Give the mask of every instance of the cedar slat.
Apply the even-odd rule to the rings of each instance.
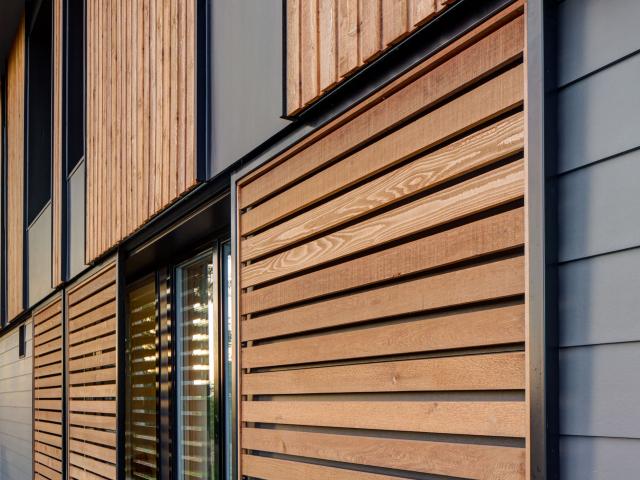
[[[291,370],[285,371],[244,374],[242,381],[242,391],[244,395],[375,392],[433,391],[513,390],[524,389],[524,353],[506,353],[490,355],[476,355],[418,360],[413,360]],[[322,338],[316,338],[316,342],[322,342]],[[243,357],[243,365],[248,366]]]
[[[240,221],[242,231],[245,235],[279,220],[364,179],[445,141],[520,105],[523,99],[523,66],[518,66],[433,111],[402,129],[391,134],[318,173],[309,179],[294,186],[242,215]]]
[[[362,144],[369,139],[387,130],[408,117],[430,108],[445,97],[475,82],[522,55],[523,43],[523,18],[519,17],[469,46],[459,54],[443,62],[440,55],[436,55],[421,66],[421,76],[411,83],[395,90],[385,91],[386,95],[376,104],[371,105],[350,121],[335,128],[331,135],[322,137],[299,152],[287,159],[286,163],[280,163],[242,187],[239,198],[239,208],[244,209],[255,204],[269,194],[286,187],[299,178],[318,169],[338,156]],[[466,43],[462,41],[443,51],[443,57],[455,50]],[[344,117],[352,118],[353,114]]]
[[[337,49],[338,53],[337,66],[337,74],[341,79],[351,73],[358,65],[358,0],[337,0],[338,13],[337,24]]]
[[[381,0],[358,0],[359,38],[359,56],[358,60],[360,65],[369,61],[380,54],[382,46],[382,35],[381,28],[382,24],[381,13]]]
[[[253,428],[243,428],[241,437],[242,448],[250,450],[285,454],[362,465],[464,478],[481,479],[501,478],[507,480],[524,480],[524,448],[409,440],[361,436],[342,435]]]
[[[451,401],[433,402],[399,401],[286,401],[243,401],[241,411],[242,421],[281,424],[382,430],[507,437],[525,437],[525,402],[506,401],[486,402],[471,401],[461,402]]]
[[[241,243],[242,262],[273,251],[353,220],[408,197],[417,194],[519,152],[524,148],[524,121],[522,112],[495,123],[445,147],[416,160],[299,215],[268,230],[250,237]],[[412,135],[399,135],[396,151],[399,157],[406,157],[405,152],[413,152],[413,143],[417,143]],[[367,162],[373,171],[376,162]],[[347,179],[350,173],[344,172]]]
[[[288,112],[295,112],[301,107],[300,58],[300,0],[287,0],[287,10],[286,14],[287,28],[287,44],[286,51],[287,55],[286,59],[287,69],[287,108]]]
[[[521,256],[480,265],[464,268],[441,274],[372,289],[346,296],[289,309],[284,311],[241,321],[242,339],[251,340],[344,325],[349,325],[379,319],[490,300],[494,300],[524,294],[524,260]]]
[[[247,368],[363,358],[367,357],[402,354],[519,343],[524,341],[524,309],[522,305],[516,305],[434,316],[390,325],[378,326],[360,330],[327,334],[323,336],[288,340],[259,346],[245,347],[242,352],[242,364]]]
[[[252,455],[242,454],[242,474],[251,477],[263,479],[268,479],[303,478],[307,480],[323,480],[327,479],[336,480],[401,480],[401,477],[363,472],[340,468],[269,458]]]
[[[408,5],[411,0],[382,0],[382,34],[383,48],[397,42],[403,38],[408,31]]]
[[[337,34],[336,30],[337,26],[337,0],[320,0],[318,6],[318,27],[319,73],[319,89],[322,91],[327,90],[333,86],[337,80]]]
[[[318,81],[318,64],[317,60],[318,52],[318,0],[301,0],[301,67],[301,102],[304,106],[317,96],[319,86]]]
[[[411,28],[421,25],[436,15],[436,0],[409,0],[410,5],[409,12],[409,21]]]
[[[400,207],[326,235],[320,238],[246,266],[241,273],[241,286],[245,288],[301,271],[331,261],[414,234],[520,199],[524,194],[524,160],[519,160]]]

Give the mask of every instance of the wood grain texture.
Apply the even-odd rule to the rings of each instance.
[[[115,479],[116,465],[116,418],[117,376],[116,372],[117,320],[115,307],[116,293],[116,266],[113,260],[90,272],[67,290],[68,317],[68,335],[67,350],[69,382],[67,412],[69,420],[68,448],[69,470],[72,478],[77,479],[106,477]]]
[[[280,341],[263,345],[245,347],[242,351],[242,363],[248,368],[329,361],[357,359],[371,357],[421,353],[428,352],[521,343],[524,339],[524,310],[521,304],[517,305],[471,310],[446,314],[433,314],[403,322],[354,330]]]
[[[248,314],[339,292],[417,273],[453,264],[460,261],[476,259],[481,256],[500,252],[524,245],[523,210],[520,208],[447,230],[380,251],[342,262],[336,265],[312,272],[244,293],[241,299],[241,313]]]
[[[242,473],[253,478],[268,479],[304,478],[310,480],[323,480],[329,478],[333,480],[399,480],[403,477],[391,476],[323,466],[262,457],[253,455],[243,455],[242,462]]]
[[[6,121],[7,137],[7,250],[11,254],[7,256],[7,315],[9,322],[23,311],[24,305],[23,278],[24,244],[24,196],[25,180],[24,163],[25,67],[25,21],[23,17],[19,25],[7,62],[7,117]]]
[[[241,286],[245,288],[320,265],[377,246],[495,207],[520,199],[524,194],[524,181],[523,160],[518,160],[512,163],[473,178],[354,225],[348,226],[317,239],[246,266],[241,273]]]
[[[526,276],[524,143],[525,145],[522,2],[509,6],[339,117],[238,181],[239,231],[237,247],[240,311],[240,472],[255,478],[356,478],[360,475],[415,477],[432,474],[449,478],[524,479],[526,471],[527,402]],[[407,31],[414,27],[409,18],[417,2],[374,1],[372,10],[404,12]],[[338,76],[345,51],[341,51],[340,31],[350,22],[346,1],[338,1]],[[380,18],[381,44],[394,43],[386,28],[402,33],[402,18]],[[422,2],[418,24],[438,10],[440,3]],[[365,2],[359,1],[355,21],[363,29]],[[360,59],[365,47],[355,35]]]
[[[410,0],[382,0],[382,36],[383,48],[399,41],[408,33],[408,12]]]
[[[246,261],[284,247],[345,223],[457,178],[522,151],[524,147],[524,121],[522,112],[495,123],[470,135],[377,178],[338,197],[328,201],[270,229],[252,236],[243,242],[241,260]],[[417,137],[414,131],[400,133],[410,129],[406,128],[399,131],[395,150],[397,157],[404,158],[422,149],[413,147],[424,137]],[[341,177],[345,183],[360,173],[375,170],[377,161],[368,161],[365,166],[349,163],[349,170],[336,167],[335,178]],[[370,155],[375,158],[379,153],[375,148]],[[339,181],[332,182],[338,185],[343,182]]]
[[[242,336],[246,339],[251,339],[280,336],[293,333],[364,322],[372,320],[393,317],[447,307],[458,306],[490,299],[494,300],[524,294],[524,264],[522,256],[471,267],[396,284],[380,287],[346,296],[292,308],[283,311],[241,321]]]
[[[243,401],[242,406],[242,420],[248,422],[363,429],[469,435],[478,435],[504,437],[525,437],[525,402],[483,402],[465,401],[422,402],[406,401],[399,402],[383,401],[281,401]]]
[[[34,420],[33,427],[34,448],[33,465],[34,471],[46,471],[48,478],[61,478],[62,470],[61,458],[62,436],[63,360],[62,351],[63,347],[62,328],[62,299],[58,297],[48,304],[36,310],[33,315],[34,330],[33,341],[34,348],[33,353],[34,362],[33,377]]]
[[[355,72],[358,68],[380,56],[388,48],[431,19],[445,8],[445,3],[434,0],[287,0],[286,5],[288,15],[286,32],[287,52],[287,106],[289,115],[294,115],[320,98],[324,92],[328,91],[341,80]],[[323,12],[331,11],[338,19],[334,28],[329,29],[323,28]],[[291,20],[294,16],[289,14],[295,12],[299,5],[302,10],[300,23]],[[337,55],[332,51],[321,47],[327,41],[337,45]],[[337,62],[337,77],[332,75],[327,79],[323,79],[323,72],[333,72]],[[319,38],[320,49],[314,46],[313,38]],[[304,55],[297,55],[296,45],[300,45]],[[313,22],[312,15],[320,15],[320,22]],[[320,80],[312,80],[313,76],[317,77],[319,71]],[[301,92],[299,102],[297,92]],[[326,35],[332,35],[331,41]],[[297,88],[302,83],[302,89]]]
[[[508,479],[515,480],[524,478],[524,449],[520,448],[453,443],[409,440],[328,434],[252,428],[244,428],[242,432],[242,447],[249,450],[261,451],[334,461],[350,464],[362,465],[473,479]]]
[[[520,352],[490,355],[474,355],[455,357],[373,363],[328,367],[309,368],[272,372],[247,374],[243,376],[242,390],[246,395],[333,393],[354,393],[377,392],[505,390],[522,390],[524,386],[524,354]],[[249,369],[253,365],[245,357],[242,363]],[[322,339],[316,338],[316,343],[323,343]]]
[[[88,49],[87,64],[87,227],[86,260],[90,264],[136,230],[196,184],[195,135],[195,7],[194,2],[143,0],[139,9],[122,0],[103,2],[92,0],[87,3],[87,22],[93,29],[88,36],[88,42],[97,47]]]
[[[277,158],[274,166],[242,187],[239,198],[240,209],[244,209],[255,204],[265,197],[290,185],[299,178],[315,171],[334,160],[339,156],[349,152],[411,116],[419,114],[459,90],[477,82],[489,73],[522,55],[523,43],[523,17],[518,17],[505,25],[481,38],[475,43],[455,45],[450,49],[454,52],[461,50],[456,56],[451,56],[451,52],[443,52],[442,56],[426,60],[419,73],[413,82],[395,85],[395,89],[385,90],[383,96],[355,115],[344,115],[349,122],[333,126],[332,135],[323,136],[299,151],[293,147],[287,155]]]
[[[319,88],[324,91],[332,87],[337,80],[337,0],[321,0],[318,5],[318,38],[319,60]]]

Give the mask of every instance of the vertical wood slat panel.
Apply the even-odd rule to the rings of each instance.
[[[34,312],[33,319],[33,356],[34,360],[33,377],[34,414],[33,433],[33,445],[35,453],[33,463],[34,473],[47,471],[47,478],[61,478],[62,472],[62,466],[61,462],[63,445],[62,428],[62,396],[63,378],[62,299],[57,299]]]
[[[338,478],[388,478],[389,469],[402,470],[402,477],[425,473],[457,478],[499,478],[524,480],[526,472],[527,405],[525,312],[524,159],[524,25],[522,3],[506,17],[499,15],[474,29],[461,43],[436,57],[439,68],[429,68],[431,58],[374,95],[374,109],[356,108],[344,113],[347,119],[279,157],[238,182],[239,236],[237,243],[240,305],[240,416],[241,475],[286,478],[303,475]],[[452,83],[462,68],[466,68],[465,94],[457,97]],[[452,442],[415,437],[414,432],[450,435]],[[285,462],[273,459],[272,454],[292,456]],[[438,109],[422,107],[439,98]],[[487,76],[498,65],[505,67],[497,75]],[[356,179],[354,169],[366,172]],[[404,119],[401,129],[390,128]]]
[[[287,0],[286,44],[287,48],[287,112],[294,116],[360,67],[381,55],[384,51],[427,22],[455,1],[433,0]]]
[[[53,52],[53,126],[52,179],[53,188],[52,196],[52,287],[57,287],[62,281],[62,192],[63,172],[62,149],[62,30],[63,26],[62,9],[62,0],[53,0],[53,33],[54,37]]]
[[[87,8],[88,41],[93,48],[88,49],[87,68],[88,106],[86,262],[94,261],[136,230],[197,183],[196,172],[195,85],[196,11],[195,0],[142,0],[139,7],[123,0],[89,0]]]
[[[7,175],[7,251],[11,253],[7,259],[7,305],[9,322],[24,309],[23,294],[24,217],[24,118],[25,101],[24,97],[25,83],[25,21],[23,17],[9,55],[7,67],[7,140],[8,146]]]
[[[68,289],[67,294],[68,316],[68,335],[67,346],[68,376],[67,415],[69,428],[68,459],[70,480],[80,480],[87,478],[115,478],[116,468],[116,394],[117,385],[116,364],[117,333],[116,296],[116,264],[112,261],[94,270],[91,274]],[[97,358],[102,359],[96,363],[88,361]]]

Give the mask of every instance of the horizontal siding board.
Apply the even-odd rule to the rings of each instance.
[[[637,180],[640,176],[640,149],[627,154],[571,172],[560,177],[558,181],[558,216],[562,219],[558,227],[558,257],[561,262],[633,247],[640,245],[640,227],[635,210],[628,207],[634,204],[640,196],[640,185]]]
[[[637,320],[637,313],[640,309],[640,299],[637,294],[640,284],[638,277],[640,266],[640,249],[629,250],[567,263],[559,267],[558,272],[559,285],[558,302],[561,321],[559,325],[559,345],[564,346],[575,346],[630,341],[640,341],[640,324]]]
[[[566,0],[558,4],[558,23],[563,26],[557,30],[558,59],[557,63],[559,84],[563,85],[603,67],[640,49],[640,39],[636,34],[637,23],[636,19],[640,17],[640,3],[634,0],[619,0],[604,2],[597,0]]]
[[[634,478],[640,470],[640,439],[635,439],[561,436],[559,440],[559,456],[560,460],[559,471],[560,477],[564,480],[593,480],[626,479]]]
[[[611,437],[640,438],[640,411],[637,407],[640,389],[637,379],[637,367],[640,363],[640,342],[578,347],[568,347],[560,350],[559,358],[560,372],[559,405],[561,413],[559,429],[562,435]]]
[[[635,79],[640,75],[640,55],[635,55],[568,88],[561,90],[558,95],[558,169],[560,173],[596,162],[638,147],[640,142],[636,133],[640,130],[640,92],[636,87]]]

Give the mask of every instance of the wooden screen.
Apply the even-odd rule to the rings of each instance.
[[[118,0],[88,0],[87,5],[87,181],[86,261],[90,262],[130,234],[196,183],[195,141],[195,39],[196,33],[195,0],[142,0],[138,2]]]
[[[116,479],[116,441],[117,343],[116,265],[112,261],[69,289],[67,295],[68,321],[67,357],[68,367],[68,459],[70,479]]]
[[[458,478],[524,479],[526,442],[524,212],[523,16],[521,2],[506,9],[297,146],[238,182],[241,373],[241,473],[259,479],[310,478],[406,478],[425,473]]]
[[[34,313],[33,318],[34,331],[33,336],[34,353],[33,351],[34,404],[33,469],[34,479],[62,480],[62,453],[63,449],[62,414],[63,382],[63,365],[62,350],[63,346],[62,317],[62,300],[58,298],[48,305]]]
[[[25,103],[24,99],[25,85],[25,23],[23,18],[18,29],[8,60],[7,69],[7,147],[8,151],[7,170],[7,251],[11,253],[7,258],[7,307],[9,320],[15,318],[24,308],[23,276],[24,232],[24,117]]]
[[[289,114],[294,114],[316,100],[322,95],[416,29],[439,14],[455,0],[287,0],[286,24],[287,28],[287,107]]]

